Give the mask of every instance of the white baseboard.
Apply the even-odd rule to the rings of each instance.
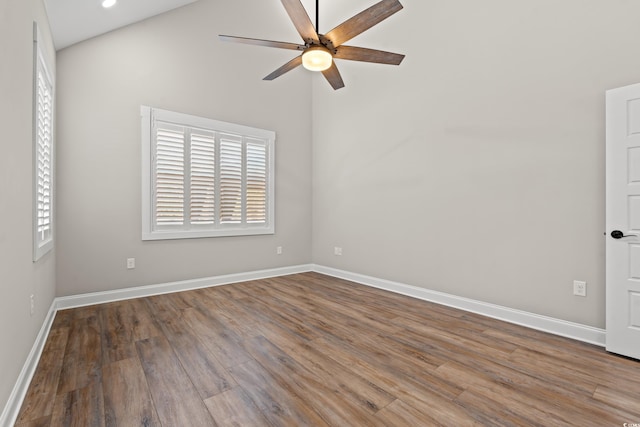
[[[313,271],[377,288],[420,299],[463,310],[561,336],[605,347],[605,330],[563,320],[492,304],[405,284],[318,265],[313,265]]]
[[[602,329],[523,311],[414,286],[315,264],[302,265],[226,275],[145,286],[56,298],[54,302],[58,310],[163,294],[209,287],[312,271],[424,300],[475,313],[557,335],[605,347],[605,331]]]
[[[56,298],[57,308],[58,310],[106,303],[129,299],[151,296],[210,287],[246,281],[262,279],[311,271],[312,265],[299,265],[297,266],[285,267],[242,273],[233,274],[181,281],[107,291],[83,294]]]
[[[10,396],[0,417],[0,426],[6,427],[15,425],[18,415],[39,361],[57,311],[55,301],[53,301],[43,323],[30,352],[25,362]]]

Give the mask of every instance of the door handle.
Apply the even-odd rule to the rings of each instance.
[[[624,237],[636,237],[639,235],[635,234],[629,234],[625,235],[622,231],[619,230],[615,230],[611,232],[611,237],[615,239],[620,239]]]

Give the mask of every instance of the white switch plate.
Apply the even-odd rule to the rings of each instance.
[[[35,297],[32,293],[30,296],[30,315],[33,316],[35,311]]]
[[[127,269],[135,269],[135,258],[128,258],[127,261]]]
[[[277,255],[281,255],[282,253],[282,246],[278,246],[276,249],[276,253]]]
[[[334,255],[338,256],[342,256],[342,248],[340,247],[334,247]]]

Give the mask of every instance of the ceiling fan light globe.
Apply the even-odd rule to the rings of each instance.
[[[333,58],[330,52],[325,48],[318,46],[308,48],[302,55],[302,63],[305,68],[311,71],[322,71],[326,70],[331,67]]]

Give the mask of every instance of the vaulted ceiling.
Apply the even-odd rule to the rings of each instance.
[[[198,1],[196,0],[119,0],[116,5],[108,9],[103,8],[101,4],[102,0],[45,0],[47,11],[55,44],[57,51],[76,43],[168,11]]]

